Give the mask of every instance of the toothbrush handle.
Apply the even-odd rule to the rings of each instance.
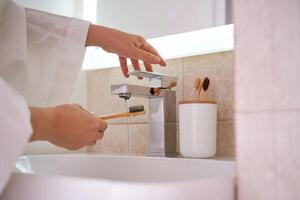
[[[141,111],[139,112],[129,112],[119,113],[106,115],[98,116],[99,119],[106,120],[118,118],[132,117],[145,114],[145,111]]]
[[[200,99],[200,95],[202,87],[202,83],[200,83],[199,90],[198,88],[197,93],[196,100],[199,100]]]

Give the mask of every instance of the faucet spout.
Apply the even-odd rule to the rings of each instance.
[[[118,84],[116,85],[112,85],[111,88],[111,93],[115,95],[117,95],[122,98],[130,98],[131,96],[148,98],[149,97],[151,96],[151,92],[149,91],[152,89],[147,87],[134,85],[126,84]]]
[[[121,93],[117,95],[119,96],[119,97],[126,100],[129,100],[131,96],[131,93]]]
[[[168,88],[163,88],[162,85],[158,85],[158,87],[161,91],[158,96],[153,93],[153,87],[140,86],[136,85],[122,84],[116,85],[111,85],[111,93],[120,97],[126,100],[132,97],[139,97],[148,99],[149,103],[149,125],[150,139],[148,153],[146,153],[150,156],[165,156],[174,157],[178,155],[176,145],[177,141],[176,126],[176,92]],[[165,80],[164,76],[162,75],[155,74],[155,78],[158,76],[162,76],[161,80]],[[176,77],[171,77],[172,81],[176,81]],[[152,73],[145,72],[149,77]]]

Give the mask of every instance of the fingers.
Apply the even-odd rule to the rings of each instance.
[[[158,63],[152,63],[155,64],[160,64],[162,66],[166,66],[166,64],[164,60],[159,54],[156,49],[147,42],[144,38],[140,36],[136,36],[135,39],[135,45],[136,47],[145,51],[151,54],[160,58],[160,62]],[[144,62],[152,64],[150,63],[152,62],[148,62],[142,59]]]
[[[124,77],[128,78],[129,77],[128,72],[127,59],[123,57],[119,56],[119,60],[122,72],[124,76]]]
[[[140,48],[150,53],[159,57],[160,58],[160,62],[157,64],[160,64],[162,66],[166,66],[166,64],[164,60],[159,54],[154,47],[152,47],[149,43],[145,42],[143,46]]]
[[[107,129],[107,123],[103,120],[97,119],[99,120],[98,131],[103,132]]]
[[[152,54],[142,49],[140,49],[136,48],[136,54],[135,52],[136,56],[135,54],[136,59],[141,60],[142,60],[146,63],[153,64],[159,64],[161,62],[161,58],[158,56]]]
[[[102,139],[104,135],[104,133],[99,131],[93,131],[95,132],[90,132],[92,133],[88,134],[88,138],[85,144],[81,144],[82,147],[87,146],[92,146],[96,144],[97,142],[97,141]]]
[[[96,145],[97,141],[95,141],[97,140],[93,141],[87,144],[87,146],[92,146]]]
[[[86,145],[91,146],[89,145],[93,145],[94,142],[103,138],[105,130],[107,129],[107,123],[104,121],[97,118],[96,118],[92,120],[96,120],[95,123],[96,126],[93,125],[94,128],[90,129],[90,131],[86,136]]]
[[[104,132],[97,131],[93,131],[95,132],[91,132],[89,135],[89,138],[87,142],[86,141],[86,145],[93,145],[96,141],[101,140],[104,136]]]
[[[138,60],[134,59],[130,59],[132,64],[135,71],[140,70],[140,66]]]
[[[144,64],[146,71],[153,72],[153,70],[151,64],[145,63],[144,61]]]
[[[104,134],[103,132],[98,132],[97,137],[97,138],[95,139],[100,140],[103,138]]]
[[[124,77],[128,78],[129,77],[128,72],[127,59],[122,57],[119,57],[119,59],[121,67],[122,72],[124,76]],[[133,59],[131,59],[131,60],[134,70],[140,70],[140,65],[138,61],[139,60]],[[144,64],[146,71],[153,72],[152,65],[148,63],[144,62]],[[142,79],[142,77],[137,77],[140,79]]]
[[[138,61],[139,60],[133,59],[131,59],[131,62],[135,71],[141,70],[140,69],[140,65]],[[138,77],[138,79],[142,79],[142,77]]]
[[[130,58],[133,67],[135,71],[140,69],[140,67],[139,60],[143,61],[145,68],[145,70],[151,72],[153,71],[151,63],[152,64],[158,64],[162,66],[166,66],[166,62],[164,60],[159,54],[154,47],[151,46],[143,37],[136,35],[131,35],[133,36],[131,41],[132,43],[127,48],[131,49],[127,53],[121,54],[119,54],[119,60],[122,72],[124,76],[124,77],[128,78],[129,77],[128,72],[127,58]],[[142,76],[137,78],[142,79]]]

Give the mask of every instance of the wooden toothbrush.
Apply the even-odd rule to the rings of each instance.
[[[200,77],[196,78],[194,83],[195,91],[195,100],[199,99],[200,93],[202,86],[202,82],[200,78],[198,78]]]
[[[99,119],[106,120],[118,118],[132,117],[145,114],[144,106],[142,105],[139,105],[135,106],[129,107],[129,112],[118,113],[106,115],[98,116]]]
[[[202,100],[206,100],[208,95],[209,87],[210,83],[210,79],[206,77],[205,78],[203,82],[203,92],[201,100],[202,98]]]
[[[199,100],[200,96],[200,95],[202,88],[203,83],[201,79],[199,77],[200,81],[199,88],[197,92],[197,100]]]

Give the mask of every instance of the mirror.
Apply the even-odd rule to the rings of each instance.
[[[107,26],[113,27],[125,31],[142,35],[147,39],[187,32],[223,25],[231,23],[230,8],[230,1],[222,0],[184,0],[186,1],[178,0],[166,0],[162,1],[156,0],[152,1],[142,0],[125,0],[121,1],[117,0],[99,0],[97,6],[97,23]]]
[[[128,32],[138,34],[143,36],[147,39],[170,35],[203,29],[232,23],[231,14],[231,0],[173,0],[166,0],[162,1],[156,0],[153,1],[143,0],[66,0],[62,1],[58,0],[49,0],[45,1],[35,0],[14,0],[18,3],[30,8],[37,9],[53,13],[72,17],[76,17],[92,21],[92,22],[122,30]]]
[[[38,0],[14,0],[27,7],[41,10],[65,16],[81,18],[95,23],[114,28],[127,32],[137,34],[146,38],[150,44],[156,48],[165,59],[168,59],[202,54],[233,49],[233,26],[223,26],[232,23],[231,10],[231,0],[166,0],[162,1],[132,0],[63,0],[65,1],[55,0],[42,1]],[[100,48],[89,47],[87,50],[83,66],[84,70],[114,67],[119,65],[118,60],[115,56],[104,51]]]

